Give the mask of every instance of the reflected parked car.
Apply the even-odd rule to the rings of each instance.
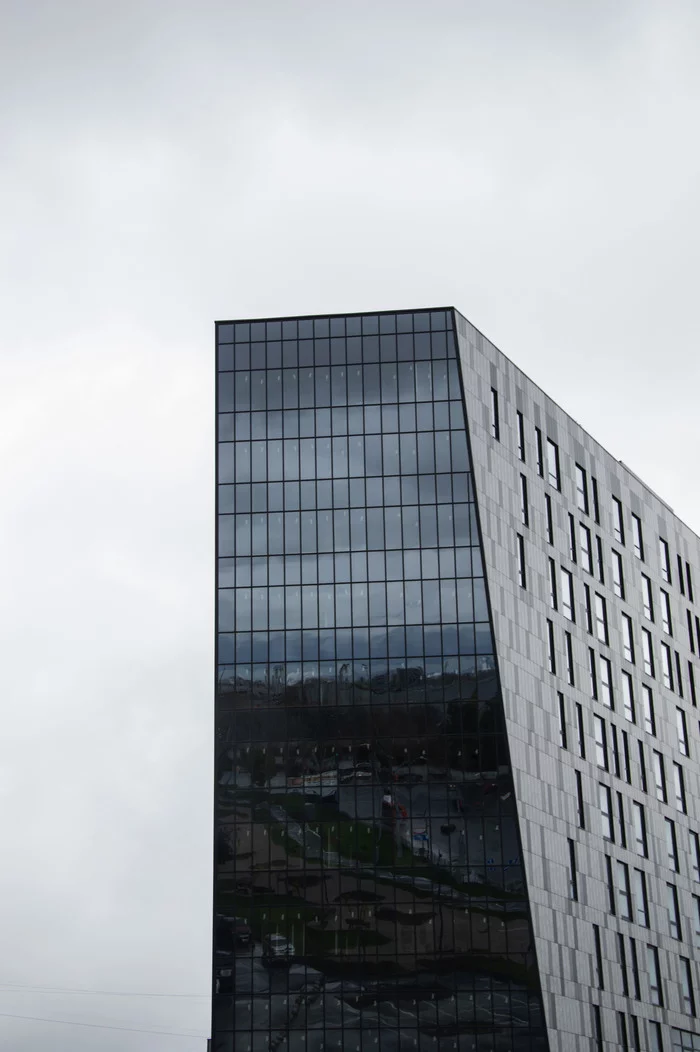
[[[234,953],[239,949],[249,947],[252,941],[252,931],[245,918],[231,916],[217,915],[216,919],[215,940],[215,949],[217,957],[225,957]]]
[[[295,954],[295,949],[293,943],[286,938],[278,934],[272,934],[264,937],[262,941],[262,948],[263,960],[269,963],[277,962],[282,963],[291,961]]]
[[[252,932],[250,927],[244,918],[236,917],[230,918],[232,926],[234,938],[237,945],[242,946],[248,946],[252,938]]]
[[[214,994],[229,994],[233,993],[233,969],[230,967],[221,967],[216,968],[215,977]]]

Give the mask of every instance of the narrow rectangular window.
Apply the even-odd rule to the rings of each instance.
[[[576,860],[575,845],[573,839],[568,839],[569,851],[569,895],[572,900],[578,901],[578,886]]]
[[[547,442],[547,458],[548,480],[557,490],[561,490],[559,450],[558,445],[548,437]]]
[[[639,1023],[637,1017],[630,1015],[629,1020],[630,1018],[631,1041],[632,1052],[641,1052],[641,1043]]]
[[[624,996],[629,996],[629,986],[627,964],[624,937],[621,933],[617,934],[619,964],[622,983],[622,992]]]
[[[575,686],[574,664],[572,638],[571,633],[565,631],[564,635],[565,639],[565,653],[566,659],[567,681],[570,686]]]
[[[559,735],[559,741],[560,747],[566,750],[568,748],[567,741],[567,735],[566,714],[564,694],[559,691],[557,695],[558,703]]]
[[[594,520],[598,525],[600,522],[600,516],[599,501],[597,479],[593,476],[591,476],[591,485],[593,509]]]
[[[631,515],[633,542],[633,550],[636,557],[644,562],[644,550],[641,519],[633,513]]]
[[[644,747],[642,742],[638,740],[638,754],[640,773],[640,786],[643,792],[648,792],[647,781],[647,776],[644,752]]]
[[[617,778],[621,776],[620,760],[617,728],[615,724],[610,724],[610,747],[613,763],[613,772]]]
[[[652,756],[652,763],[654,775],[656,797],[659,801],[667,803],[667,794],[665,768],[663,756],[657,751],[653,749]]]
[[[524,418],[521,411],[516,411],[517,429],[517,438],[519,459],[524,463],[526,459],[525,444]]]
[[[688,958],[680,957],[681,971],[681,983],[683,1010],[686,1014],[694,1017],[696,1014],[696,1005],[693,984],[691,963]]]
[[[499,413],[498,394],[496,388],[491,388],[491,433],[493,438],[500,441],[500,426]]]
[[[575,520],[573,515],[569,513],[568,517],[569,525],[569,557],[573,563],[577,563],[577,549],[576,526]]]
[[[592,634],[593,630],[592,605],[590,587],[584,583],[584,603],[585,613],[586,629],[589,634]]]
[[[599,805],[603,835],[605,839],[614,842],[614,830],[612,810],[612,800],[610,788],[600,782],[598,787],[599,797]]]
[[[682,814],[687,814],[686,794],[684,780],[684,771],[679,763],[673,762],[674,778],[674,786],[676,807]]]
[[[672,938],[681,941],[681,934],[679,904],[677,890],[676,886],[670,883],[666,883],[667,895],[667,903],[669,927],[669,931]]]
[[[673,635],[672,628],[672,622],[670,600],[669,594],[662,589],[660,590],[661,606],[661,621],[663,630],[669,635]]]
[[[591,697],[596,700],[598,699],[598,690],[597,677],[596,658],[595,651],[591,648],[589,648],[589,680]]]
[[[643,805],[633,800],[632,805],[633,824],[635,836],[635,848],[637,853],[643,857],[648,857],[648,847],[645,814]]]
[[[676,680],[678,694],[682,699],[684,696],[684,691],[681,668],[682,669],[680,654],[676,651],[675,654]]]
[[[592,1005],[593,1015],[593,1021],[594,1035],[596,1047],[596,1052],[604,1052],[604,1045],[601,1012],[599,1005]]]
[[[626,613],[621,613],[622,632],[623,642],[623,652],[625,660],[634,663],[635,659],[633,632],[633,625],[632,620]]]
[[[520,474],[521,488],[521,520],[524,526],[529,527],[529,509],[527,483],[526,475]]]
[[[642,573],[641,578],[644,616],[650,621],[654,622],[654,609],[651,579]]]
[[[518,576],[518,581],[521,588],[526,589],[526,577],[525,550],[524,539],[522,535],[518,534],[517,539]]]
[[[680,753],[685,756],[689,755],[688,737],[686,715],[682,709],[676,708],[676,726]]]
[[[620,553],[613,549],[612,552],[612,571],[613,589],[616,596],[623,599],[625,598],[624,579],[623,562]]]
[[[700,881],[700,838],[696,832],[690,831],[690,838],[691,854],[692,876],[695,881]]]
[[[649,1021],[650,1035],[650,1052],[664,1052],[662,1040],[661,1024],[654,1021]]]
[[[585,810],[583,792],[582,777],[580,771],[575,772],[576,777],[577,797],[577,812],[578,824],[581,829],[585,829]]]
[[[628,739],[628,735],[626,731],[621,732],[622,741],[623,771],[624,780],[629,784],[631,784],[631,774],[629,748]]]
[[[694,672],[692,661],[688,661],[688,678],[691,702],[694,707],[697,707],[697,699]]]
[[[635,701],[634,696],[633,681],[631,675],[623,669],[622,674],[622,686],[623,710],[625,718],[632,723],[636,723]]]
[[[625,545],[624,520],[622,502],[617,498],[613,496],[612,499],[613,521],[613,534],[616,541],[622,545]]]
[[[591,533],[589,528],[582,523],[579,523],[579,541],[581,553],[581,564],[584,570],[592,575],[593,573],[593,560],[591,538]]]
[[[549,558],[548,562],[549,568],[549,604],[552,609],[558,610],[556,565],[554,558]]]
[[[636,922],[644,927],[649,927],[649,922],[648,899],[645,873],[641,870],[633,869],[634,902],[635,900]]]
[[[659,543],[660,570],[662,579],[671,585],[671,568],[669,548],[667,541],[660,537]]]
[[[607,606],[605,598],[597,592],[594,599],[596,620],[596,633],[599,640],[607,645],[609,641],[607,611]]]
[[[666,841],[667,859],[670,869],[675,872],[679,872],[679,859],[676,832],[675,824],[673,820],[666,818],[664,820]]]
[[[554,545],[553,516],[551,498],[549,494],[545,494],[546,527],[547,542]]]
[[[690,602],[694,602],[693,586],[691,572],[691,568],[689,562],[686,561],[685,565],[686,569],[687,591]]]
[[[624,809],[624,805],[622,793],[618,792],[616,793],[617,807],[617,812],[619,835],[619,842],[623,848],[627,848],[626,827]]]
[[[683,568],[683,562],[680,555],[678,553],[677,558],[678,573],[680,592],[681,590],[681,595],[685,596],[685,586]]]
[[[599,925],[593,924],[594,945],[595,955],[596,983],[598,989],[604,990],[603,960],[602,955],[602,949]]]
[[[654,702],[652,689],[647,685],[642,685],[642,704],[644,719],[644,728],[651,736],[656,736],[656,728]]]
[[[575,703],[576,717],[577,741],[578,752],[581,758],[586,759],[584,725],[583,709],[580,703]]]
[[[694,618],[695,624],[698,650],[700,651],[700,618],[696,614]]]
[[[596,762],[598,766],[607,771],[608,769],[608,752],[606,731],[605,724],[602,718],[595,715],[593,715]]]
[[[632,916],[631,896],[630,889],[629,870],[627,864],[619,861],[615,862],[615,872],[617,899],[617,913],[622,919],[631,920]]]
[[[662,681],[665,688],[671,691],[674,689],[671,650],[667,644],[661,642],[660,646],[661,662]]]
[[[639,1001],[641,998],[641,989],[639,965],[637,951],[636,941],[630,937],[630,954],[633,982],[634,997]]]
[[[642,643],[643,667],[645,674],[654,679],[655,674],[655,665],[654,660],[651,633],[646,629],[642,628]]]
[[[611,663],[607,658],[600,656],[600,670],[600,701],[610,709],[614,709],[614,700],[612,682],[612,668]]]
[[[578,509],[584,513],[589,514],[588,488],[586,471],[577,463],[575,467],[576,482],[577,504]]]
[[[689,644],[692,653],[695,654],[696,650],[694,634],[693,621],[691,611],[687,609],[686,613],[687,615],[687,625]]]
[[[606,878],[608,894],[608,911],[614,916],[616,912],[616,903],[615,886],[613,877],[612,860],[609,855],[605,855],[606,869]]]
[[[693,895],[693,920],[694,924],[693,943],[696,949],[700,948],[700,897]]]
[[[553,622],[548,619],[547,622],[547,634],[548,656],[548,668],[551,673],[556,674],[556,657],[555,650],[554,627]]]
[[[598,577],[601,583],[605,584],[603,547],[601,537],[596,534],[596,549],[597,557]]]
[[[621,1011],[617,1011],[619,1043],[621,1052],[629,1052],[629,1045],[625,1014]]]
[[[649,979],[650,993],[651,1004],[662,1007],[663,1005],[663,993],[662,989],[658,950],[655,946],[647,945],[647,963]]]
[[[544,477],[543,441],[541,429],[535,426],[536,446],[537,472],[542,477]]]
[[[574,606],[573,575],[570,572],[562,567],[560,567],[560,577],[562,597],[562,612],[565,617],[571,621],[575,621]]]

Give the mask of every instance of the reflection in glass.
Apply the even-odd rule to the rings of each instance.
[[[332,1049],[539,1050],[547,1049],[476,517],[452,321],[445,311],[220,325],[219,386],[218,621],[213,1047],[216,1052],[282,1047],[307,1052]]]

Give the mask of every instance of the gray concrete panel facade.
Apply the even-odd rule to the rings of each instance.
[[[456,316],[472,453],[505,714],[550,1047],[561,1052],[583,1052],[598,1047],[597,1024],[604,1049],[640,1048],[694,1048],[687,1033],[695,1030],[698,974],[700,870],[697,859],[699,751],[697,692],[700,685],[698,618],[700,539],[639,478],[603,448],[461,315]],[[576,898],[571,897],[571,842],[576,863]],[[674,833],[678,863],[669,857],[668,837]],[[520,543],[525,565],[525,585],[519,583]],[[644,661],[645,638],[650,641],[653,667]],[[646,845],[638,842],[639,815],[644,821]],[[550,631],[553,639],[555,671],[549,670]],[[595,743],[603,728],[606,756]],[[641,529],[642,552],[637,544],[635,515]],[[657,950],[661,992],[653,969]],[[497,402],[498,438],[494,434],[494,407]],[[579,744],[579,718],[583,726],[583,750]],[[660,542],[667,543],[668,569]],[[523,478],[528,506],[523,513]]]

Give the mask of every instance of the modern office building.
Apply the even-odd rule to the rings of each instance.
[[[637,476],[610,455],[452,308],[218,323],[216,757],[213,1050],[315,1052],[583,1052],[700,1050],[700,854],[698,693],[700,686],[700,540]]]

